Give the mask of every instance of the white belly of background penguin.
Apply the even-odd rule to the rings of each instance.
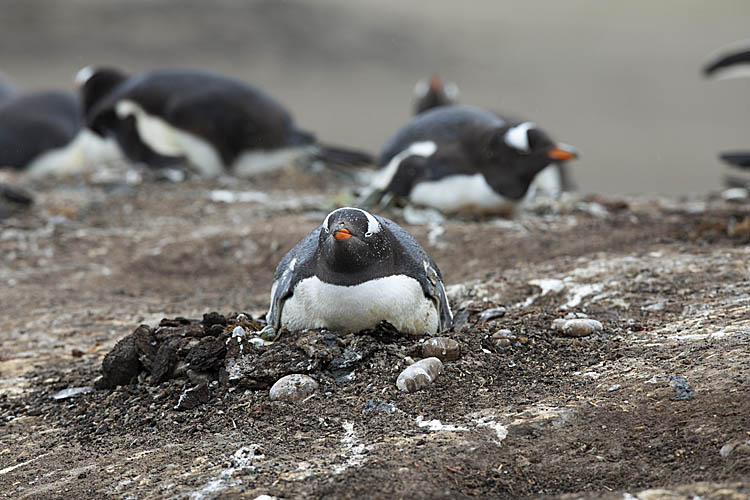
[[[285,255],[276,270],[267,322],[276,328],[299,330],[307,328],[325,328],[340,332],[355,332],[376,327],[381,321],[387,321],[400,331],[407,333],[433,333],[451,327],[452,318],[440,272],[437,266],[413,237],[396,223],[357,208],[341,208],[330,213],[322,225],[315,229]]]
[[[512,213],[516,202],[497,193],[490,187],[482,173],[471,175],[453,175],[434,181],[423,181],[414,186],[409,196],[410,200],[415,204],[433,207],[445,213]]]

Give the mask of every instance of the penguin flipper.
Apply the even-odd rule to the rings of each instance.
[[[300,280],[310,276],[312,272],[307,264],[307,260],[315,253],[322,225],[312,231],[284,256],[275,271],[270,300],[269,310],[266,316],[266,322],[278,331],[281,326],[282,314],[284,303],[293,293],[294,287]]]
[[[750,151],[745,151],[743,152],[725,152],[720,154],[720,158],[725,162],[734,166],[745,168],[750,168]]]
[[[113,122],[111,132],[115,137],[121,149],[127,158],[132,162],[144,164],[151,168],[157,169],[162,168],[179,168],[185,159],[181,157],[163,155],[155,151],[143,142],[136,127],[135,116],[129,116]]]
[[[436,288],[439,307],[440,318],[439,331],[443,331],[449,329],[453,326],[453,321],[452,312],[449,305],[443,282],[439,280]]]
[[[435,303],[438,310],[439,321],[438,330],[442,331],[451,328],[453,323],[452,313],[448,301],[441,272],[436,264],[419,243],[409,232],[390,220],[377,216],[378,220],[394,235],[396,241],[404,248],[405,252],[410,258],[408,263],[401,263],[408,269],[407,273],[419,282],[426,296]]]

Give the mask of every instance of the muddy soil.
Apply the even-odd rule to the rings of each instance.
[[[336,353],[306,370],[320,385],[314,395],[296,403],[269,400],[268,387],[283,369],[253,384],[228,383],[217,364],[195,362],[209,375],[201,394],[187,409],[179,397],[201,380],[187,375],[156,375],[139,365],[137,375],[115,388],[93,389],[104,358],[117,342],[140,327],[190,328],[199,336],[223,334],[202,316],[213,311],[236,321],[238,311],[257,319],[266,311],[273,269],[284,253],[321,220],[329,209],[350,201],[346,185],[331,178],[292,170],[267,180],[190,180],[178,184],[130,175],[90,175],[32,185],[38,205],[7,217],[0,225],[0,340],[0,498],[255,498],[263,494],[281,498],[630,498],[750,498],[750,245],[750,202],[728,203],[716,196],[689,199],[580,197],[525,213],[515,219],[455,220],[418,226],[394,216],[421,241],[443,271],[459,326],[444,335],[460,343],[461,357],[444,362],[444,373],[428,388],[409,394],[396,389],[396,378],[412,359],[420,359],[422,339],[386,331],[336,337],[338,346],[364,354],[344,375],[328,366]],[[281,365],[295,356],[314,358],[299,333],[284,333],[272,346],[258,346],[257,370]],[[565,337],[551,323],[570,314],[601,321],[603,329],[587,337]],[[485,322],[480,315],[484,310],[503,306],[506,313]],[[264,348],[280,353],[276,365],[261,360]]]

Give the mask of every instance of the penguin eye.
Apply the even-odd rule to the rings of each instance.
[[[368,238],[372,236],[373,234],[373,233],[368,231],[368,232],[365,233],[365,237]]]

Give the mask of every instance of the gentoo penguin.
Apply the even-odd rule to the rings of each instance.
[[[83,97],[87,125],[102,136],[114,136],[128,157],[152,166],[181,162],[200,175],[215,176],[226,172],[241,176],[248,176],[286,166],[301,158],[318,159],[332,166],[360,165],[373,164],[369,154],[319,144],[311,134],[296,127],[289,112],[273,98],[258,88],[243,82],[206,71],[191,69],[160,69],[133,76],[112,68],[95,68],[90,66],[79,71],[76,79]]]
[[[416,240],[408,232],[392,221],[357,208],[346,207],[335,210],[327,215],[323,222],[286,254],[276,269],[267,321],[277,329],[282,327],[291,330],[310,328],[326,328],[340,332],[355,332],[374,327],[384,319],[404,333],[434,333],[452,326],[452,315],[448,304],[440,270]]]
[[[381,202],[385,194],[404,199],[416,204],[435,208],[445,213],[512,214],[517,203],[523,199],[536,175],[552,163],[571,160],[577,157],[577,152],[570,146],[555,142],[532,122],[507,121],[495,113],[477,108],[465,106],[441,106],[416,116],[396,133],[383,147],[377,164],[381,168],[373,182],[374,191],[365,202],[367,206]]]
[[[116,154],[111,145],[105,143],[83,127],[80,104],[77,94],[73,92],[53,91],[41,91],[19,94],[0,105],[0,168],[10,168],[31,176],[69,173],[79,170],[91,162],[110,158]]]
[[[704,75],[708,77],[715,77],[722,79],[737,77],[746,77],[750,76],[750,48],[739,49],[724,49],[721,55],[717,57],[703,68]],[[741,168],[750,168],[750,150],[745,151],[722,152],[719,157],[725,162],[731,165]],[[748,42],[744,42],[746,46]]]
[[[441,106],[456,105],[459,93],[457,85],[452,82],[446,82],[438,75],[433,75],[429,80],[425,79],[419,80],[415,87],[415,114],[419,114],[425,111]],[[542,170],[534,179],[525,197],[525,201],[530,201],[541,195],[557,199],[563,192],[575,190],[575,187],[568,166],[565,162],[555,162],[547,168]],[[496,113],[503,121],[512,121],[512,119]]]
[[[414,89],[415,98],[414,109],[414,114],[419,114],[430,109],[440,106],[456,104],[458,98],[459,92],[457,85],[452,82],[446,82],[438,74],[434,74],[428,79],[422,79],[417,82]]]

